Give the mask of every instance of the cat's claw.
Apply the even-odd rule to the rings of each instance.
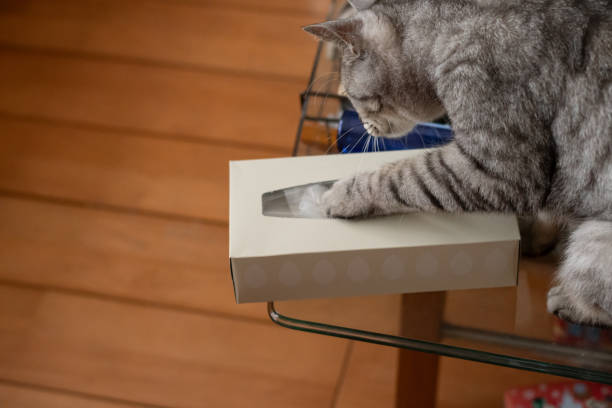
[[[335,183],[321,198],[321,206],[327,217],[334,218],[356,218],[365,216],[371,213],[369,204],[359,192],[361,188],[358,176],[341,180]]]

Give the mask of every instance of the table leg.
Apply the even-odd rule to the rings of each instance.
[[[438,366],[439,356],[407,349],[400,349],[396,390],[396,408],[416,407],[421,408],[434,408],[436,401]],[[401,319],[401,335],[422,340],[437,341],[440,337],[444,308],[445,292],[436,292],[434,293],[412,294],[402,294]]]

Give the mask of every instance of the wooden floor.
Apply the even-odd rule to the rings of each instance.
[[[323,19],[329,0],[290,1],[280,0],[0,0],[0,407],[72,407],[97,408],[164,407],[393,407],[396,350],[282,329],[268,322],[263,305],[234,305],[227,258],[228,160],[289,155],[298,117],[298,92],[303,91],[316,44],[299,27]],[[502,391],[512,385],[534,383],[546,377],[455,360],[444,359],[439,389],[439,407],[500,407]]]

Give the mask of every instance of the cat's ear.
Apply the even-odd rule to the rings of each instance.
[[[377,0],[348,0],[348,1],[355,9],[360,11],[363,10],[370,8]]]
[[[333,42],[343,47],[347,48],[355,54],[358,54],[362,45],[361,28],[362,24],[361,20],[355,19],[341,19],[339,20],[331,21],[310,25],[302,28],[307,32],[324,41]]]

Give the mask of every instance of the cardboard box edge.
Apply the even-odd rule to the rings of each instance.
[[[229,258],[230,268],[230,273],[234,290],[236,304],[240,304],[239,295],[238,281],[235,277],[234,273],[233,260],[232,258]]]

